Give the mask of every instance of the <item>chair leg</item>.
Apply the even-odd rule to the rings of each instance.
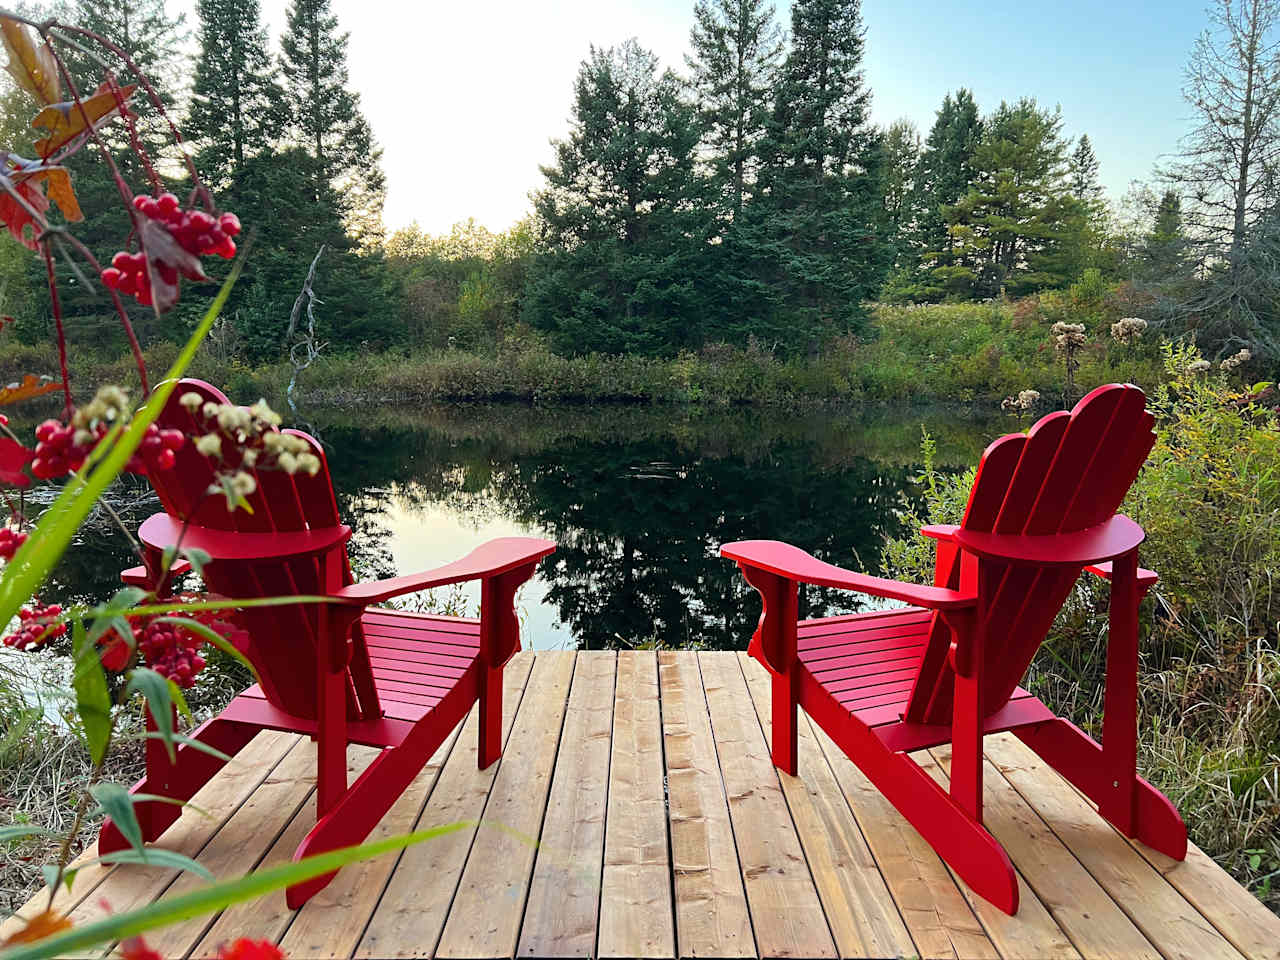
[[[146,750],[146,775],[130,789],[132,794],[149,794],[187,801],[225,765],[225,760],[189,746],[179,746],[176,751],[176,763],[170,763],[162,741],[148,739]],[[259,732],[260,727],[216,717],[198,727],[189,737],[233,757]],[[145,841],[150,842],[158,838],[182,814],[180,805],[155,801],[143,801],[133,805]],[[99,835],[98,848],[100,854],[126,849],[131,845],[109,818],[103,824]],[[154,731],[154,722],[148,713],[146,726],[149,732]]]
[[[1133,814],[1124,825],[1111,818],[1109,802],[1116,792],[1118,781],[1111,773],[1104,748],[1076,726],[1062,717],[1041,724],[1018,728],[1011,731],[1062,776],[1098,805],[1100,815],[1123,833],[1176,860],[1184,860],[1187,849],[1187,832],[1184,822],[1172,802],[1148,782],[1135,774],[1131,781],[1133,796]]]
[[[503,670],[501,666],[495,667],[477,664],[480,670],[478,707],[479,717],[479,740],[477,763],[479,769],[485,769],[500,758],[502,750]]]
[[[775,766],[789,775],[796,776],[798,767],[798,709],[794,671],[783,674],[772,674],[772,759]]]

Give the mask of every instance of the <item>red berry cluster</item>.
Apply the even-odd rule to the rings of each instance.
[[[8,527],[0,528],[0,558],[7,560],[11,559],[25,542],[28,535],[24,532],[16,531]]]
[[[204,641],[196,634],[177,625],[153,620],[144,626],[135,626],[134,632],[138,648],[149,667],[184,688],[192,687],[196,676],[207,664],[199,651]]]
[[[79,469],[95,444],[107,433],[107,423],[98,423],[93,430],[80,429],[71,424],[64,424],[54,419],[48,419],[37,426],[35,456],[31,464],[31,474],[42,479],[56,478]],[[147,429],[141,442],[125,468],[128,472],[145,475],[154,470],[169,470],[175,464],[175,451],[182,447],[186,438],[180,430],[170,429],[162,430],[152,423]]]
[[[19,609],[19,626],[15,632],[4,637],[2,642],[6,646],[15,648],[22,651],[33,649],[56,637],[64,635],[67,629],[65,624],[55,622],[57,617],[63,612],[59,604],[41,605],[38,599],[33,598],[32,606]]]
[[[134,208],[142,215],[164,225],[182,249],[196,257],[212,253],[229,260],[236,255],[236,245],[233,238],[241,232],[241,225],[235,214],[225,212],[216,218],[204,210],[181,210],[177,196],[171,193],[164,193],[155,198],[142,195],[133,197]],[[100,276],[104,285],[121,293],[134,296],[141,304],[152,305],[153,299],[146,254],[142,252],[132,254],[122,251],[114,255],[111,266],[103,269]],[[164,283],[175,286],[178,281],[178,268],[170,263],[158,259],[154,265]]]

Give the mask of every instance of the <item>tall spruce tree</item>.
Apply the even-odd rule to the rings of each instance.
[[[767,161],[760,181],[768,196],[754,213],[759,248],[765,251],[770,272],[763,279],[777,290],[790,328],[788,341],[793,348],[809,348],[826,332],[853,329],[865,319],[863,304],[878,292],[892,259],[884,201],[884,153],[882,137],[868,120],[870,94],[864,83],[862,69],[864,37],[859,0],[796,0],[792,7],[791,47],[778,86],[767,146]]]
[[[1100,166],[1088,135],[1083,133],[1078,140],[1070,160],[1070,184],[1072,193],[1079,199],[1089,204],[1098,204],[1102,201],[1103,191],[1099,177]]]
[[[288,10],[287,25],[280,42],[285,107],[290,120],[292,139],[315,157],[316,195],[321,199],[331,188],[342,201],[342,215],[357,243],[370,244],[381,238],[381,213],[386,181],[381,168],[381,151],[360,108],[359,97],[350,87],[347,69],[348,34],[339,32],[337,18],[330,11],[329,0],[293,0]]]
[[[246,160],[271,145],[283,124],[282,91],[275,80],[276,68],[269,53],[266,29],[262,26],[259,0],[198,0],[200,55],[196,68],[186,133],[199,147],[199,169],[215,189],[227,186]]]
[[[1029,97],[1012,104],[1004,103],[984,122],[984,136],[974,156],[976,179],[968,193],[953,205],[942,207],[952,242],[952,260],[935,265],[933,272],[951,294],[992,297],[1005,292],[1014,294],[1060,285],[1072,279],[1073,259],[1064,257],[1063,242],[1069,233],[1072,217],[1079,215],[1079,204],[1070,192],[1069,172],[1060,112],[1042,109]]]
[[[914,299],[931,300],[940,298],[946,292],[934,270],[951,266],[954,242],[942,210],[954,204],[967,194],[976,177],[975,155],[982,138],[982,123],[976,102],[970,90],[961,87],[953,94],[946,94],[923,146],[915,172],[911,202],[917,216],[908,244],[911,258],[918,263],[928,255],[927,268],[907,294]]]
[[[681,83],[670,71],[660,72],[655,56],[631,40],[616,48],[592,49],[575,80],[573,113],[569,137],[555,143],[555,163],[542,169],[547,185],[533,198],[546,251],[534,267],[523,315],[533,326],[549,331],[558,348],[571,352],[665,352],[701,342],[696,253],[704,247],[705,208],[695,168],[698,128],[695,108],[681,100]]]
[[[773,88],[784,47],[780,25],[774,20],[774,8],[763,0],[699,0],[694,9],[695,23],[689,39],[693,52],[687,61],[703,127],[703,143],[712,172],[712,181],[721,193],[721,206],[736,217],[750,198],[759,165],[759,147],[764,138],[774,94]]]

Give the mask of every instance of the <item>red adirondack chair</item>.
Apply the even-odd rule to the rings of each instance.
[[[1143,530],[1117,510],[1155,441],[1143,393],[1132,385],[1107,385],[1092,391],[1071,410],[1048,414],[1027,433],[1002,436],[984,452],[961,525],[925,527],[922,532],[938,542],[934,586],[918,586],[864,575],[824,563],[795,547],[776,541],[743,541],[721,548],[762,596],[764,609],[749,650],[772,674],[772,757],[777,768],[796,775],[796,706],[803,707],[972,889],[1011,915],[1018,909],[1018,888],[1010,859],[982,824],[982,736],[1010,730],[1097,804],[1100,815],[1125,834],[1180,861],[1186,854],[1186,828],[1172,803],[1136,773],[1138,607],[1157,577],[1136,563]],[[1054,618],[1084,569],[1112,581],[1102,746],[1018,685]],[[843,588],[912,605],[899,609],[797,622],[798,583]],[[942,789],[907,753],[950,742],[953,750],[949,793]]]
[[[354,584],[345,549],[352,530],[340,522],[324,451],[313,439],[297,431],[287,431],[306,440],[323,466],[315,476],[260,470],[249,511],[227,512],[225,497],[206,494],[213,477],[211,462],[186,444],[175,467],[151,477],[164,509],[141,524],[139,539],[154,557],[178,540],[211,556],[202,574],[210,591],[235,599],[323,594],[335,602],[250,608],[237,615],[249,638],[243,650],[261,680],[243,692],[218,716],[199,727],[191,737],[232,756],[264,728],[305,733],[317,740],[317,823],[297,849],[294,859],[363,841],[474,703],[479,703],[479,767],[493,763],[501,753],[502,669],[520,645],[513,593],[556,546],[549,540],[507,537],[488,542],[456,562],[425,573]],[[148,740],[146,776],[132,791],[188,800],[225,762],[184,744],[171,764],[161,743]],[[481,580],[480,619],[424,615],[376,607],[389,598],[441,585]],[[227,398],[206,382],[181,381],[161,417],[161,426],[200,431],[179,397],[193,391],[221,405]],[[178,815],[177,805],[144,800],[135,805],[147,841],[155,839]],[[386,748],[353,784],[346,780],[346,753],[349,742]],[[297,908],[332,879],[333,874],[288,889],[289,907]],[[102,853],[128,846],[118,829],[108,820],[98,842]],[[124,581],[151,587],[145,567],[124,571]]]

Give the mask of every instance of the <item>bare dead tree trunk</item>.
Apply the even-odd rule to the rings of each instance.
[[[316,324],[314,306],[322,303],[314,293],[314,282],[317,266],[326,246],[321,245],[310,266],[306,279],[291,311],[289,324],[286,335],[286,342],[290,344],[288,350],[293,370],[286,395],[291,411],[297,416],[297,410],[294,399],[294,392],[300,373],[314,363],[327,343],[317,341],[315,332]],[[307,322],[305,331],[299,333],[299,324],[305,308]]]

